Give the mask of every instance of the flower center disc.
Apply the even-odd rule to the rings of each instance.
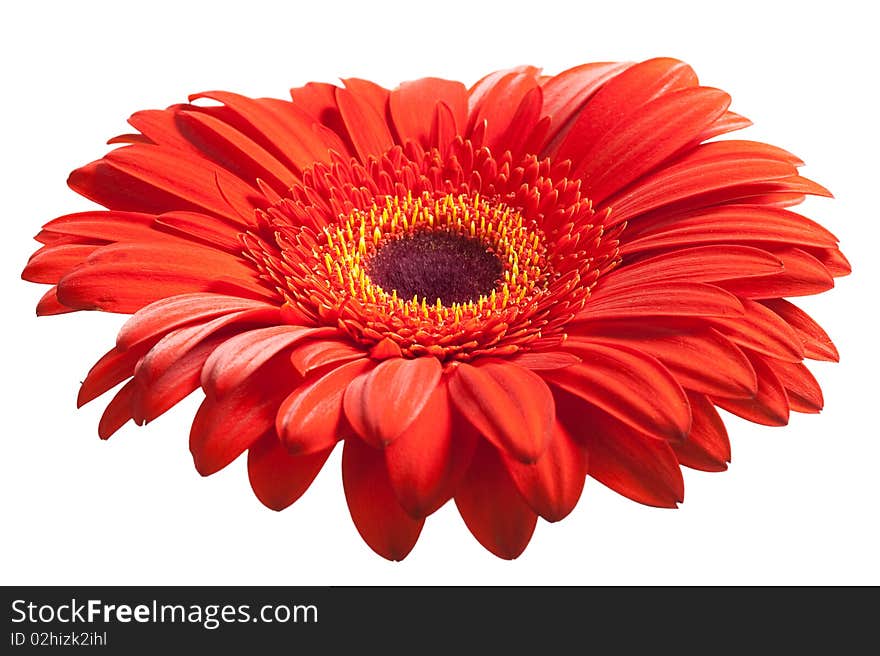
[[[285,199],[265,214],[279,251],[267,251],[256,239],[246,242],[263,276],[280,290],[290,323],[333,327],[367,347],[390,341],[404,357],[415,358],[429,355],[445,361],[470,361],[484,355],[507,355],[530,348],[549,348],[565,339],[563,328],[584,306],[601,272],[613,266],[618,253],[616,239],[603,240],[604,225],[595,221],[590,201],[579,197],[576,186],[562,183],[566,204],[557,207],[558,192],[547,192],[548,201],[527,185],[520,185],[518,194],[488,195],[424,190],[417,193],[402,191],[366,200],[358,188],[350,200],[335,200],[320,212],[303,209]],[[336,218],[320,215],[330,209]]]
[[[495,289],[502,279],[503,265],[500,259],[486,248],[479,240],[447,231],[419,231],[387,242],[381,245],[366,265],[366,271],[373,282],[388,292],[396,291],[398,297],[406,298],[420,297],[433,304],[438,298],[443,305],[473,301]]]

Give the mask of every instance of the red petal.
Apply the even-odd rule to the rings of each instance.
[[[529,127],[529,133],[518,137],[518,141],[515,145],[516,149],[515,152],[520,156],[526,155],[538,152],[546,141],[551,125],[551,118],[548,116],[543,116],[534,125]],[[516,121],[519,119],[515,117],[511,130],[517,132]]]
[[[531,139],[541,117],[542,101],[542,91],[540,87],[536,86],[528,90],[522,98],[506,130],[491,137],[487,145],[492,152],[500,152],[509,151],[516,157],[526,154],[525,149]]]
[[[30,258],[21,276],[24,280],[37,283],[46,283],[53,284],[57,282],[72,269],[81,263],[100,246],[93,244],[61,244],[44,246],[35,252]]]
[[[579,338],[565,343],[565,349],[571,350],[583,360],[583,364],[575,365],[562,369],[544,372],[543,376],[548,382],[581,398],[630,425],[648,434],[672,440],[685,439],[691,423],[690,409],[684,391],[666,368],[655,359],[632,348],[596,343]]]
[[[403,433],[422,411],[440,381],[442,367],[436,358],[430,356],[411,359],[397,358],[385,360],[369,372],[350,384],[346,390],[343,403],[346,416],[355,431],[374,447],[387,446]]]
[[[742,298],[744,313],[739,317],[731,319],[721,318],[710,319],[711,323],[734,342],[757,352],[776,358],[792,362],[802,361],[804,354],[799,338],[793,329],[775,314],[757,302]]]
[[[305,149],[309,151],[312,159],[308,161],[304,161],[303,165],[307,170],[316,162],[330,163],[334,160],[334,156],[347,155],[349,151],[348,144],[337,132],[314,120],[311,116],[300,107],[288,101],[272,98],[262,98],[257,101],[264,103],[268,110],[287,125],[296,126]]]
[[[332,328],[311,328],[282,325],[251,330],[229,338],[223,345],[216,349],[206,363],[202,373],[202,385],[217,396],[223,396],[253,373],[276,354],[302,339],[324,335],[333,335],[336,331]]]
[[[157,357],[161,351],[166,351],[162,356],[163,361],[167,363],[171,362],[188,349],[192,348],[207,337],[222,329],[241,322],[249,325],[270,323],[277,318],[277,309],[270,307],[255,307],[225,313],[208,320],[204,317],[197,323],[188,322],[181,327],[171,326],[166,326],[160,331],[166,333],[157,344],[160,348],[154,350],[152,357]],[[137,348],[145,341],[150,341],[161,334],[159,330],[128,346]]]
[[[91,369],[82,384],[78,394],[77,407],[80,407],[106,392],[124,380],[132,376],[135,367],[139,361],[154,343],[152,341],[141,344],[136,348],[124,351],[114,348],[101,357]]]
[[[548,521],[553,522],[561,520],[573,510],[581,495],[587,472],[587,455],[583,448],[574,442],[569,434],[559,422],[555,421],[553,435],[544,454],[533,464],[523,464],[502,454],[502,459],[515,485],[529,505],[536,513]]]
[[[602,291],[607,294],[609,288],[633,286],[663,281],[670,282],[714,283],[719,281],[774,274],[783,272],[783,262],[771,253],[754,247],[729,245],[711,246],[689,246],[625,264],[609,273],[602,280]]]
[[[36,310],[37,316],[46,316],[62,314],[75,311],[60,303],[57,298],[57,286],[52,286],[41,298],[37,305]]]
[[[637,502],[652,506],[673,508],[684,499],[684,483],[676,456],[669,443],[654,439],[568,395],[566,398],[556,398],[561,410],[560,417],[570,434],[584,445],[589,459],[589,475],[618,493]]]
[[[221,400],[208,395],[201,405],[193,421],[190,434],[190,448],[196,468],[204,476],[215,473],[233,461],[260,437],[272,429],[279,404],[289,390],[290,382],[284,385],[284,381],[292,381],[294,373],[286,358],[280,357],[266,366],[259,375],[251,377]]]
[[[658,359],[683,387],[705,393],[736,397],[751,396],[756,390],[755,374],[747,357],[729,340],[713,329],[692,330],[687,332],[665,330],[652,327],[629,326],[625,332],[615,325],[601,324],[594,326],[588,325],[590,338],[594,341],[612,345],[616,344],[632,348]],[[571,342],[576,343],[577,336]]]
[[[694,469],[713,472],[724,471],[730,461],[731,453],[728,435],[722,420],[713,405],[705,395],[687,392],[692,411],[693,421],[690,433],[685,441],[671,445],[680,463]]]
[[[475,431],[462,420],[457,420],[451,410],[448,390],[445,383],[437,385],[424,409],[406,430],[391,444],[385,449],[385,459],[391,483],[397,498],[410,515],[416,518],[425,517],[434,512],[450,498],[469,465],[477,439]]]
[[[468,91],[468,97],[469,119],[466,132],[470,134],[474,128],[482,106],[487,102],[487,97],[498,84],[506,79],[510,81],[511,77],[519,74],[536,79],[539,70],[532,66],[520,66],[509,69],[496,71],[485,76],[476,82]]]
[[[640,221],[622,235],[621,253],[625,255],[647,250],[710,243],[767,242],[806,246],[835,246],[837,241],[833,234],[805,217],[785,209],[752,205],[731,205],[710,208],[673,217],[665,217],[650,221]]]
[[[737,139],[729,139],[696,145],[690,150],[682,154],[681,159],[693,162],[701,160],[706,161],[715,160],[723,158],[749,158],[754,157],[773,160],[788,163],[795,167],[803,166],[804,162],[790,152],[776,146],[761,142]]]
[[[285,399],[278,409],[275,423],[277,432],[288,451],[295,454],[305,454],[326,449],[330,447],[343,437],[344,428],[343,397],[346,389],[353,379],[365,372],[372,365],[366,358],[344,364],[311,381],[304,382]]]
[[[697,136],[689,145],[681,150],[685,151],[695,147],[701,143],[717,136],[748,127],[752,125],[752,121],[745,117],[730,111],[726,111],[723,115]]]
[[[169,233],[168,238],[180,238],[205,244],[210,247],[221,249],[235,255],[241,254],[242,246],[239,229],[231,227],[228,221],[223,219],[202,213],[182,212],[167,212],[155,218],[155,225]]]
[[[806,191],[784,191],[769,189],[762,189],[753,192],[752,195],[739,195],[736,203],[752,206],[769,207],[783,209],[792,207],[803,203],[806,198]],[[729,198],[720,200],[723,202],[730,203],[734,202]]]
[[[298,176],[287,166],[256,142],[229,124],[203,111],[182,111],[177,114],[176,120],[188,139],[196,145],[203,156],[213,160],[244,180],[253,181],[259,178],[270,182],[279,192],[283,192],[298,181]]]
[[[826,333],[811,317],[798,307],[783,299],[766,299],[759,302],[770,309],[792,327],[803,345],[804,355],[809,358],[818,360],[839,361],[839,355],[831,340]]]
[[[145,136],[141,134],[131,133],[125,133],[109,139],[105,142],[109,145],[120,144],[144,143],[146,144],[155,143]]]
[[[431,145],[431,120],[434,115],[436,105],[441,101],[451,110],[454,123],[463,130],[467,117],[467,90],[460,82],[434,78],[424,78],[404,83],[390,93],[389,100],[390,112],[402,144],[411,139],[426,148]]]
[[[185,210],[193,209],[209,212],[244,225],[253,224],[254,209],[262,204],[259,191],[236,176],[204,159],[194,156],[186,156],[179,151],[170,151],[158,146],[137,144],[113,150],[101,160],[112,168],[151,188],[174,197],[193,207],[182,207],[178,204],[164,207],[162,211]],[[94,191],[114,199],[119,192],[106,186],[94,186]],[[111,207],[97,198],[83,194],[113,209],[144,211],[139,207]]]
[[[147,354],[136,368],[134,378],[135,388],[132,404],[132,417],[137,424],[144,424],[155,419],[199,387],[200,375],[205,362],[211,353],[224,340],[222,335],[198,342],[206,334],[198,327],[182,329],[166,336]],[[196,339],[192,338],[193,333],[200,333]]]
[[[132,313],[151,303],[164,297],[193,292],[209,292],[225,285],[239,290],[244,297],[273,298],[274,294],[259,283],[254,270],[239,259],[217,250],[190,245],[179,247],[163,241],[147,244],[115,244],[103,247],[94,252],[83,265],[68,274],[59,282],[58,297],[63,304],[76,309],[98,309],[111,312]]]
[[[384,116],[377,113],[363,98],[349,90],[338,88],[336,92],[336,100],[350,138],[356,149],[360,160],[367,163],[369,156],[379,157],[392,147],[394,143]]]
[[[134,389],[133,381],[129,381],[117,393],[106,408],[99,422],[98,431],[100,438],[105,440],[109,438],[127,422],[131,417],[131,406],[132,396]]]
[[[369,356],[374,360],[397,359],[404,356],[400,347],[395,341],[388,337],[384,337],[369,349]]]
[[[73,235],[93,240],[112,242],[146,242],[158,240],[170,240],[180,243],[178,238],[157,230],[155,224],[156,216],[152,214],[112,211],[95,211],[70,214],[56,218],[43,226],[45,231],[65,235]]]
[[[829,247],[808,249],[809,254],[816,258],[825,268],[832,277],[840,277],[849,275],[852,271],[852,267],[847,259],[839,249],[836,245]]]
[[[179,111],[190,105],[176,104],[164,110],[144,110],[136,112],[128,119],[128,123],[146,136],[148,140],[147,142],[183,151],[191,155],[199,155],[199,150],[181,132],[176,119]]]
[[[132,176],[114,167],[103,159],[86,165],[72,172],[68,179],[68,185],[79,194],[114,211],[127,211],[157,214],[173,210],[203,211],[202,207],[180,198]],[[238,223],[243,223],[241,217],[235,217]]]
[[[816,413],[820,412],[824,404],[823,394],[818,383],[806,366],[801,363],[792,363],[768,358],[766,362],[773,370],[785,388],[791,409],[798,412],[807,413]]]
[[[389,90],[369,80],[357,78],[346,78],[342,80],[346,89],[359,99],[365,105],[372,109],[376,115],[385,119],[389,119],[389,98],[390,94]]]
[[[615,225],[649,211],[686,199],[697,208],[715,204],[717,199],[705,202],[697,202],[702,195],[726,189],[738,189],[757,184],[773,184],[781,186],[783,182],[796,175],[796,168],[789,163],[765,158],[724,157],[716,159],[702,158],[699,147],[677,162],[643,178],[639,182],[605,201],[603,205],[614,209],[609,225]],[[734,192],[730,194],[735,198],[744,194]]]
[[[721,90],[697,87],[666,94],[641,108],[637,113],[572,158],[574,164],[572,175],[583,178],[585,194],[598,203],[648,172],[685,146],[723,114],[730,102],[730,97]]]
[[[741,297],[757,299],[810,295],[826,291],[834,286],[833,279],[825,267],[815,257],[797,248],[777,249],[772,252],[784,263],[784,270],[778,274],[738,280],[722,281],[719,285]]]
[[[255,442],[248,451],[248,473],[251,486],[258,499],[270,509],[279,511],[291,505],[303,495],[321,470],[332,451],[332,447],[312,454],[297,456],[290,455],[282,446],[274,432],[270,432]]]
[[[511,128],[518,109],[526,94],[538,85],[533,75],[520,73],[509,73],[501,78],[489,89],[480,105],[471,113],[471,123],[475,126],[486,120],[487,131],[484,142],[494,150],[499,149],[500,139]]]
[[[452,110],[445,103],[441,102],[436,104],[433,116],[430,138],[430,142],[431,146],[436,147],[440,150],[441,154],[445,156],[449,145],[461,131],[456,123],[456,119]]]
[[[290,94],[294,105],[305,111],[308,116],[342,135],[345,131],[335,100],[336,85],[324,83],[310,82],[303,86],[290,89]]]
[[[576,316],[575,321],[587,321],[634,317],[713,317],[738,316],[742,314],[742,305],[737,297],[715,286],[701,283],[673,282],[650,283],[623,288],[612,289],[606,293],[600,282],[583,311]]]
[[[222,315],[206,322],[186,326],[170,332],[160,339],[144,358],[144,362],[139,366],[144,367],[149,379],[160,375],[180,358],[207,338],[224,328],[238,324],[260,325],[274,319],[276,314],[273,310],[267,311],[261,308],[257,308]]]
[[[323,340],[309,340],[295,345],[291,351],[290,357],[292,363],[299,373],[304,377],[313,371],[329,364],[336,364],[365,357],[364,351],[345,342],[321,339]]]
[[[488,439],[501,450],[523,462],[535,462],[544,452],[552,434],[554,407],[552,395],[543,380],[533,372],[516,365],[501,361],[488,361],[476,366],[463,363],[456,367],[450,381],[450,390],[453,402],[465,418]]]
[[[467,527],[482,546],[498,557],[505,559],[514,559],[522,553],[530,540],[537,522],[537,515],[523,499],[501,460],[501,455],[484,440],[480,440],[475,451],[471,464],[456,493],[455,500],[459,512]]]
[[[34,236],[34,240],[45,246],[57,246],[73,244],[83,245],[84,244],[91,244],[96,246],[104,242],[101,240],[97,240],[58,233],[43,229]]]
[[[179,295],[159,300],[143,308],[132,316],[122,327],[117,337],[117,346],[124,350],[140,342],[163,335],[169,331],[187,324],[206,321],[221,315],[251,309],[263,308],[268,310],[273,307],[263,302],[217,294],[196,293]]]
[[[747,353],[756,373],[758,382],[758,389],[753,399],[734,399],[719,397],[711,397],[714,404],[736,415],[753,422],[770,426],[778,426],[787,425],[789,418],[789,401],[784,387],[776,374],[763,356],[755,353]]]
[[[552,118],[551,131],[547,136],[548,141],[547,150],[554,151],[556,142],[567,133],[576,114],[599,88],[628,67],[627,63],[588,63],[567,70],[549,79],[542,85],[543,95],[543,113]]]
[[[218,91],[212,91],[192,95],[189,99],[210,98],[221,102],[234,114],[233,126],[248,135],[287,164],[301,171],[318,161],[330,162],[327,143],[311,129],[313,120],[308,114],[291,103],[287,103],[289,111],[282,115],[267,101],[271,99],[252,99],[233,93]]]
[[[560,351],[528,351],[516,354],[508,359],[508,361],[524,368],[537,371],[542,370],[549,370],[563,368],[581,362],[580,358],[570,352]]]
[[[342,464],[343,483],[350,514],[361,537],[377,553],[388,560],[403,560],[416,543],[425,519],[416,520],[408,515],[395,497],[388,475],[382,450],[374,449],[360,439],[349,439],[345,442]]]
[[[660,58],[650,60],[631,66],[606,83],[583,108],[557,150],[553,154],[556,158],[576,160],[606,134],[612,133],[617,126],[640,112],[644,106],[660,96],[677,90],[697,86],[697,79],[692,69],[685,63],[674,59]]]

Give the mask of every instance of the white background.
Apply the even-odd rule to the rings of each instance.
[[[10,3],[4,11],[0,55],[2,63],[2,240],[3,362],[0,467],[1,583],[22,584],[878,584],[878,414],[877,281],[877,49],[874,23],[857,2],[530,2],[336,3],[332,2],[151,2]],[[91,365],[111,345],[124,317],[90,313],[36,319],[33,308],[44,288],[19,280],[38,228],[53,217],[93,206],[65,187],[68,171],[105,153],[104,140],[126,130],[125,119],[135,110],[182,102],[190,92],[217,88],[283,98],[290,86],[357,75],[388,85],[428,74],[472,82],[489,70],[530,62],[552,73],[586,61],[639,60],[664,54],[691,62],[704,83],[731,91],[734,108],[757,124],[742,135],[791,149],[808,163],[804,173],[832,189],[837,199],[810,201],[803,210],[837,234],[856,271],[834,290],[802,304],[834,337],[842,362],[812,366],[825,391],[826,407],[820,416],[795,415],[787,428],[760,428],[729,417],[735,459],[726,474],[685,471],[686,501],[678,511],[643,508],[590,481],[573,515],[558,524],[540,523],[526,554],[511,563],[496,559],[474,542],[450,504],[429,520],[417,546],[403,563],[387,563],[364,546],[350,521],[341,490],[338,450],[305,497],[280,515],[262,507],[249,491],[243,459],[206,480],[193,469],[186,441],[197,394],[145,429],[128,425],[107,443],[97,439],[97,421],[106,398],[76,411],[76,389]]]

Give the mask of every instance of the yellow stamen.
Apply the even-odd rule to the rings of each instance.
[[[489,202],[478,193],[472,196],[451,194],[435,197],[425,193],[414,197],[411,192],[404,197],[386,197],[381,203],[340,218],[339,225],[324,230],[325,245],[319,248],[318,257],[331,284],[366,303],[381,306],[381,312],[418,320],[457,324],[470,317],[484,316],[522,302],[542,287],[545,279],[541,266],[545,256],[542,236],[536,228],[524,225],[524,217],[506,204]],[[370,259],[386,242],[410,235],[420,230],[441,230],[480,241],[499,258],[503,267],[497,288],[466,302],[447,305],[439,298],[431,300],[417,295],[409,300],[400,299],[395,288],[387,292],[371,280],[368,272]]]

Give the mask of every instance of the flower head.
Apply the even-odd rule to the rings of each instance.
[[[711,139],[750,124],[728,109],[728,94],[699,84],[690,66],[673,59],[655,59],[638,64],[594,63],[548,77],[532,66],[491,73],[471,87],[434,77],[407,82],[390,91],[365,80],[345,80],[343,88],[316,82],[291,90],[291,100],[253,99],[226,92],[197,93],[186,104],[135,113],[129,121],[138,132],[110,140],[123,145],[71,174],[70,187],[108,209],[66,215],[45,224],[23,278],[53,285],[37,306],[42,315],[89,309],[132,314],[109,351],[92,369],[78,393],[81,405],[123,383],[107,406],[98,431],[106,439],[128,421],[148,423],[200,387],[205,397],[191,425],[190,448],[199,473],[213,474],[247,451],[250,485],[263,504],[280,511],[303,495],[339,441],[343,442],[342,477],[352,518],[367,544],[384,557],[401,560],[414,546],[426,517],[452,498],[477,541],[501,558],[517,557],[531,538],[538,517],[557,522],[575,508],[587,474],[637,502],[671,508],[684,498],[680,465],[711,471],[725,470],[731,451],[717,406],[759,424],[785,425],[790,411],[819,412],[822,394],[802,359],[836,360],[838,354],[822,329],[786,298],[822,292],[850,270],[833,234],[788,208],[827,190],[798,174],[799,159],[782,149],[754,141]]]

